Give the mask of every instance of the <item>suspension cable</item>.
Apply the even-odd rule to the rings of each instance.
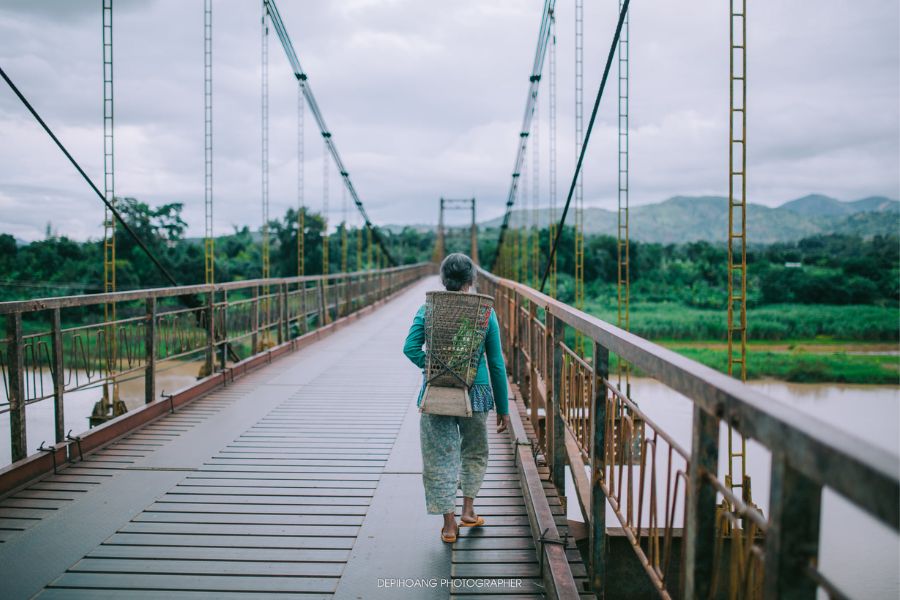
[[[350,178],[349,174],[339,154],[308,81],[308,77],[301,67],[298,57],[274,0],[263,0],[264,7],[269,15],[273,27],[280,40],[289,63],[298,82],[302,82],[303,94],[326,142],[327,149],[335,163],[346,187],[358,210],[364,219],[366,227],[372,230],[375,241],[381,248],[390,264],[394,267],[398,264],[389,251],[381,234],[371,221]]]
[[[611,66],[614,57],[624,20],[630,0],[623,0],[622,7],[602,78],[595,100],[579,157],[563,210],[548,258],[548,264],[545,268],[540,287],[540,291],[544,291],[549,273],[549,264],[554,258],[568,211],[579,176],[592,132],[599,106],[606,84]]]
[[[519,135],[519,142],[510,187],[506,204],[506,211],[500,228],[497,246],[491,265],[490,270],[494,269],[502,250],[506,232],[508,228],[513,206],[516,198],[520,172],[523,165],[525,151],[533,113],[533,105],[537,98],[544,60],[549,42],[550,34],[550,25],[555,5],[555,0],[545,0],[531,75],[528,79],[530,83],[522,126]]]
[[[174,278],[166,269],[129,224],[124,219],[117,209],[107,199],[57,137],[1,67],[0,68],[0,75],[7,84],[77,171],[109,210],[119,223],[125,229],[168,282],[175,286],[179,285]]]

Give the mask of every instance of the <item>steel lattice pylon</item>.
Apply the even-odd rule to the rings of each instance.
[[[204,0],[204,158],[205,174],[204,181],[205,185],[204,196],[205,236],[204,243],[205,281],[208,285],[214,283],[215,275],[214,241],[213,228],[213,155],[212,102],[212,0]]]

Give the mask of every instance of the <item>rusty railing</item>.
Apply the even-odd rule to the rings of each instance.
[[[5,320],[5,331],[0,334],[0,369],[2,376],[0,415],[8,413],[12,463],[40,454],[37,443],[27,438],[26,406],[52,400],[55,437],[54,453],[80,437],[67,435],[70,428],[79,431],[88,424],[65,422],[65,395],[79,390],[98,389],[98,400],[105,395],[110,413],[92,416],[100,424],[118,417],[125,408],[117,409],[119,384],[136,380],[143,383],[143,403],[151,404],[162,400],[156,383],[157,371],[180,361],[198,360],[199,379],[228,372],[238,365],[385,298],[434,270],[430,263],[361,272],[164,288],[0,303],[0,321]],[[117,320],[104,323],[103,308],[106,303],[115,303]]]
[[[897,533],[900,516],[899,458],[843,431],[763,395],[747,385],[553,299],[529,287],[482,271],[478,283],[479,291],[494,295],[510,375],[524,399],[555,487],[564,495],[567,467],[590,535],[588,564],[594,592],[600,595],[627,582],[614,581],[606,588],[611,534],[626,538],[654,590],[663,598],[815,598],[819,589],[832,598],[846,597],[817,567],[822,489],[826,486]],[[771,452],[770,492],[767,516],[746,499],[734,496],[719,474],[720,431],[729,425]],[[684,448],[610,378],[611,354],[692,402],[691,448]],[[587,358],[579,357],[566,341],[577,333],[585,337]],[[607,525],[607,504],[618,521],[618,528]]]

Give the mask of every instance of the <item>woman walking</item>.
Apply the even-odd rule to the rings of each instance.
[[[457,539],[458,527],[474,527],[484,525],[486,521],[474,511],[474,500],[481,487],[488,461],[487,419],[490,409],[496,408],[497,433],[505,431],[509,426],[507,381],[496,314],[492,310],[474,384],[469,391],[472,407],[472,417],[460,417],[422,413],[420,419],[420,439],[423,462],[423,480],[428,514],[442,514],[445,519],[440,538],[450,544]],[[440,269],[442,283],[448,291],[470,292],[474,286],[476,271],[472,260],[464,254],[455,253],[445,257]],[[423,349],[425,341],[425,306],[421,306],[415,316],[404,346],[404,354],[418,367],[424,369],[426,365],[426,355]],[[464,499],[460,523],[456,521],[455,506],[456,490],[462,489]],[[421,404],[425,383],[417,401]]]

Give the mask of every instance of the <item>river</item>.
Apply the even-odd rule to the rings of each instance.
[[[896,534],[855,507],[840,496],[826,488],[823,493],[820,538],[820,570],[853,598],[896,600],[900,595],[900,543]],[[824,384],[798,384],[769,380],[750,382],[754,388],[778,401],[862,438],[896,455],[900,454],[900,386]],[[632,396],[647,415],[686,449],[690,451],[692,406],[689,400],[652,379],[638,377],[632,381]],[[767,515],[769,488],[770,454],[765,448],[751,441],[748,445],[747,469],[752,481],[753,500]],[[567,481],[568,519],[583,521],[571,481]],[[727,433],[722,427],[719,473],[725,473]],[[618,527],[617,517],[608,509],[607,523]],[[658,485],[664,486],[665,478],[661,475]]]
[[[44,440],[48,446],[55,441],[54,424],[54,404],[52,398],[31,404],[26,407],[26,435],[28,452],[32,453]],[[88,418],[92,411],[95,402],[101,398],[101,387],[91,387],[66,393],[64,397],[65,429],[72,432],[74,436],[89,430]],[[168,393],[190,385],[196,381],[201,363],[196,361],[164,361],[160,363],[157,375],[157,389],[159,394]],[[144,378],[143,371],[127,375],[119,386],[120,397],[130,410],[144,404]],[[2,413],[0,417],[0,468],[9,464],[11,460],[9,413]],[[53,390],[49,374],[44,372],[44,390]],[[6,403],[5,390],[0,385],[0,402]],[[84,373],[78,373],[81,380],[86,381]]]

